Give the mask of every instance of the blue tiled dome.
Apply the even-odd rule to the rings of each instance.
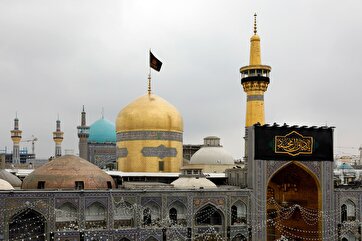
[[[354,169],[350,164],[346,163],[342,163],[341,166],[340,164],[338,168],[341,169]]]
[[[102,118],[95,122],[90,126],[88,143],[89,142],[98,143],[105,143],[109,142],[116,143],[116,137],[115,124],[110,121],[106,119]]]

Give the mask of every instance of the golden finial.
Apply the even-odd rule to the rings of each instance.
[[[257,34],[257,24],[256,19],[257,15],[255,12],[254,17],[254,34]]]

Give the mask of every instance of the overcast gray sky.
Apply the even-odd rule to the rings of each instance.
[[[335,126],[335,145],[337,154],[356,154],[361,143],[362,63],[362,0],[305,0],[301,1],[279,0],[246,0],[230,0],[226,1],[198,0],[168,1],[164,0],[92,1],[88,0],[36,1],[24,1],[2,0],[0,4],[0,85],[1,91],[0,150],[7,146],[10,151],[12,146],[9,132],[13,127],[13,120],[17,110],[24,140],[34,135],[39,139],[35,146],[37,157],[47,158],[55,153],[52,137],[58,112],[62,123],[64,134],[63,149],[73,149],[78,154],[76,127],[79,123],[82,104],[86,106],[88,125],[100,118],[104,106],[106,119],[114,121],[119,111],[126,105],[147,92],[148,52],[150,48],[163,63],[162,72],[153,74],[153,91],[177,107],[184,117],[184,143],[197,144],[207,135],[217,135],[226,149],[237,159],[243,155],[243,140],[246,96],[240,84],[239,68],[249,63],[249,40],[252,34],[253,13],[258,12],[258,32],[261,38],[262,62],[272,66],[271,82],[265,96],[266,122],[308,125],[326,125]],[[22,143],[23,147],[31,148],[30,143]]]

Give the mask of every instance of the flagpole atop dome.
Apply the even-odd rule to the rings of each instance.
[[[149,67],[148,82],[148,95],[152,94],[151,93],[151,47],[149,50],[149,57],[150,55],[149,59],[150,57],[149,63]]]
[[[152,54],[151,49],[149,51],[149,67],[150,67],[148,79],[148,92],[149,96],[151,93],[151,68],[159,72],[161,68],[162,64],[163,63]]]
[[[150,96],[151,92],[151,67],[149,68],[148,83],[148,93]]]

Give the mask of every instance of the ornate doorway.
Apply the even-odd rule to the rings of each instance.
[[[32,209],[27,209],[15,215],[10,219],[9,226],[9,240],[31,240],[44,241],[46,237],[45,238],[46,231],[45,233],[46,221],[44,216]]]
[[[283,236],[289,240],[299,241],[306,240],[318,240],[321,236],[321,230],[322,222],[320,217],[321,205],[321,194],[319,182],[313,174],[308,169],[298,162],[293,162],[281,168],[273,175],[269,181],[267,191],[267,240],[272,241],[279,239]]]

